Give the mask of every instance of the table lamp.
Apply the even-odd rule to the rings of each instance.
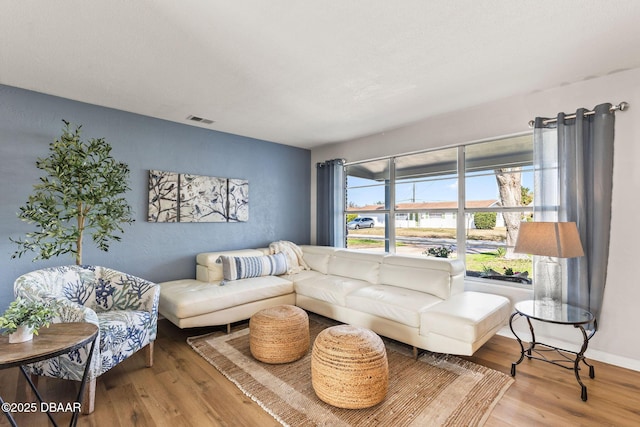
[[[534,265],[534,300],[546,303],[562,303],[562,267],[556,258],[570,258],[583,256],[584,252],[575,222],[521,222],[520,229],[514,252],[541,256]]]

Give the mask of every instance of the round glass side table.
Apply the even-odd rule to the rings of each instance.
[[[578,383],[581,387],[581,397],[583,401],[587,401],[587,389],[580,377],[580,362],[589,367],[589,378],[595,378],[595,368],[587,362],[584,354],[587,350],[589,341],[597,330],[597,321],[594,315],[588,310],[569,304],[530,300],[515,303],[515,312],[510,316],[509,325],[521,348],[521,354],[519,360],[513,363],[511,369],[511,375],[516,376],[516,366],[522,362],[525,357],[546,362],[566,369],[573,370]],[[570,350],[543,343],[536,340],[532,319],[541,322],[572,326],[580,330],[583,340],[582,346],[579,351]],[[513,327],[513,321],[523,316],[528,324],[531,335],[531,339],[527,348]],[[584,329],[590,325],[592,325],[592,329]]]

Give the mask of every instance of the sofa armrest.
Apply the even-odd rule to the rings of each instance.
[[[260,256],[265,255],[265,249],[244,249],[240,250],[235,250],[199,253],[196,257],[196,279],[203,282],[214,283],[224,280],[222,264],[217,262],[218,258],[222,255],[238,257],[251,256]],[[268,255],[268,249],[266,251]]]

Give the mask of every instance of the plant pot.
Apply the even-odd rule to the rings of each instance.
[[[29,341],[33,339],[33,328],[26,326],[19,326],[14,333],[9,334],[9,343],[19,343]]]

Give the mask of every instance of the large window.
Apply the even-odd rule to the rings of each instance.
[[[462,259],[465,263],[468,276],[498,281],[505,284],[529,285],[532,269],[530,258],[513,252],[520,222],[532,220],[533,180],[533,150],[532,135],[527,135],[501,139],[455,147],[350,164],[346,165],[347,187],[347,208],[345,215],[347,226],[347,246],[351,248],[384,251],[392,253],[409,253]],[[358,222],[369,223],[364,218],[373,219],[373,227],[365,228],[357,226]]]
[[[391,197],[390,185],[391,179],[391,158],[361,163],[347,166],[346,183],[347,187],[346,191],[347,203],[346,219],[347,225],[347,246],[352,248],[365,249],[377,249],[392,252],[389,248],[390,241],[386,226],[388,222],[389,208]],[[373,218],[373,227],[359,227],[355,218]]]

